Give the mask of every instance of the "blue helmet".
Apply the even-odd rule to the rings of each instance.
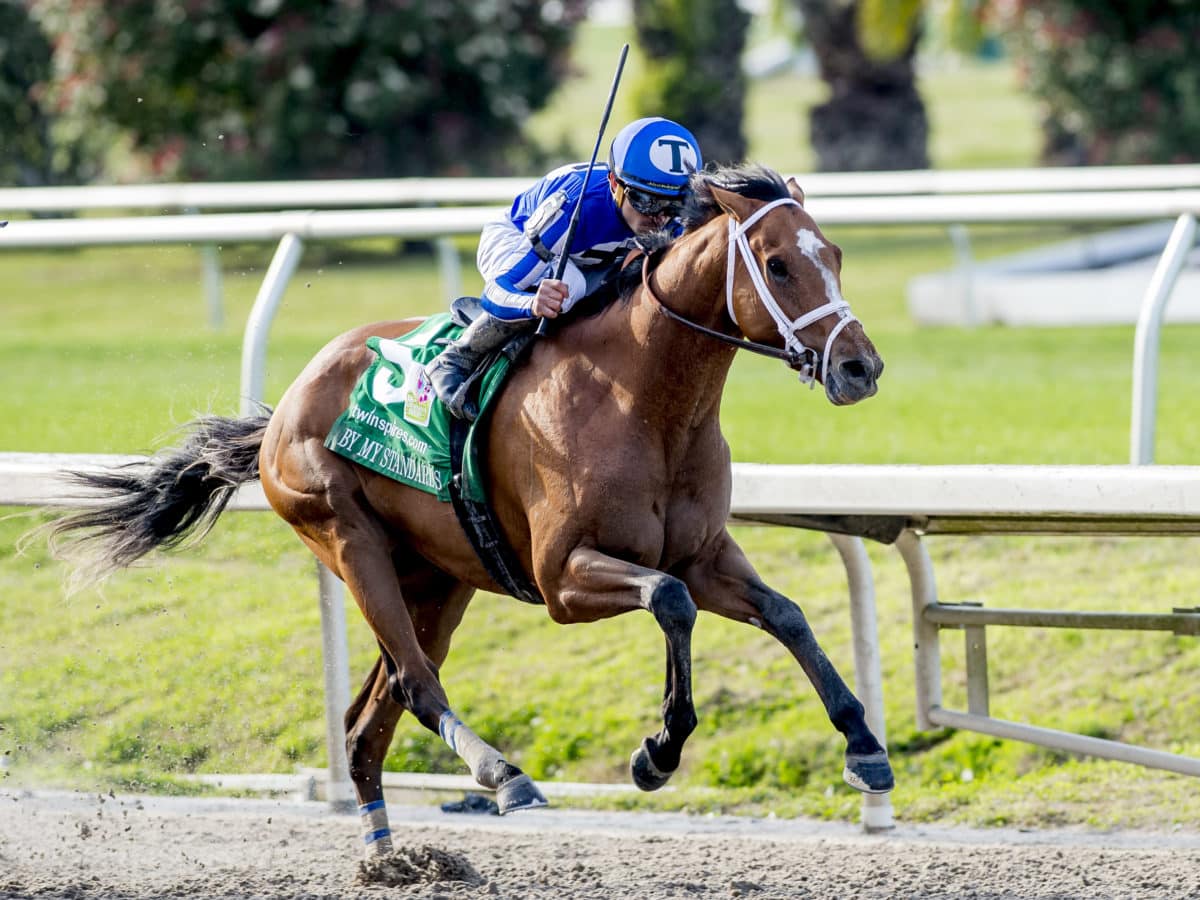
[[[690,174],[703,166],[701,151],[694,135],[687,129],[676,123],[661,117],[651,117],[637,120],[625,126],[617,135],[611,145],[609,159],[610,169],[621,182],[657,195],[679,197],[686,191]]]

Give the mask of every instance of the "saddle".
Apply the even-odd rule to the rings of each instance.
[[[521,359],[534,338],[533,332],[516,335],[507,345],[489,355],[471,377],[478,382],[481,412],[473,425],[448,414],[434,393],[423,368],[480,312],[476,298],[460,298],[452,307],[452,315],[433,316],[415,330],[394,340],[372,336],[365,343],[378,357],[361,376],[352,391],[347,408],[335,422],[324,442],[328,449],[360,465],[451,503],[467,536],[488,574],[510,594],[528,603],[540,604],[544,602],[503,538],[485,494],[482,459],[486,431],[478,426],[485,423],[512,365]]]

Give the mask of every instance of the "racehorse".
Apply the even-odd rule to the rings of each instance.
[[[818,644],[799,606],[764,583],[726,529],[731,499],[731,460],[717,417],[726,377],[739,347],[779,357],[839,406],[873,396],[883,363],[840,293],[841,250],[826,239],[806,209],[797,183],[759,166],[696,172],[680,237],[626,268],[622,294],[588,315],[568,316],[554,336],[535,341],[524,363],[514,369],[486,421],[488,500],[513,555],[556,623],[590,622],[638,609],[650,612],[665,636],[667,669],[662,728],[632,752],[631,778],[644,791],[662,787],[680,764],[683,745],[697,724],[691,689],[691,634],[698,609],[750,624],[779,640],[796,658],[846,742],[844,780],[861,791],[886,792],[894,785],[886,752],[864,721],[864,710]],[[101,565],[113,570],[210,528],[238,485],[259,478],[270,504],[327,567],[344,581],[378,640],[381,653],[345,716],[346,744],[369,857],[392,850],[381,780],[383,760],[404,709],[456,751],[482,786],[495,789],[501,813],[546,804],[535,783],[456,716],[438,677],[452,637],[475,590],[504,592],[474,550],[450,504],[334,455],[323,442],[374,354],[363,344],[368,336],[400,337],[422,323],[418,319],[366,325],[334,338],[304,369],[273,410],[241,418],[203,417],[182,446],[142,463],[80,478],[107,501],[57,522],[54,530],[93,546]]]

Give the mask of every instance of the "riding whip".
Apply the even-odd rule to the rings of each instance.
[[[583,181],[583,189],[576,201],[568,226],[562,252],[557,262],[553,276],[555,280],[562,280],[569,257],[570,246],[579,221],[583,198],[601,146],[616,94],[629,47],[626,42],[622,47],[592,154]],[[536,334],[545,334],[548,320],[543,317],[539,323]]]

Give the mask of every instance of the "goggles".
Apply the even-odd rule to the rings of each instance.
[[[619,182],[625,197],[635,211],[642,215],[656,217],[662,216],[675,217],[682,211],[683,203],[683,198],[675,196],[665,196],[651,193],[623,182]]]

